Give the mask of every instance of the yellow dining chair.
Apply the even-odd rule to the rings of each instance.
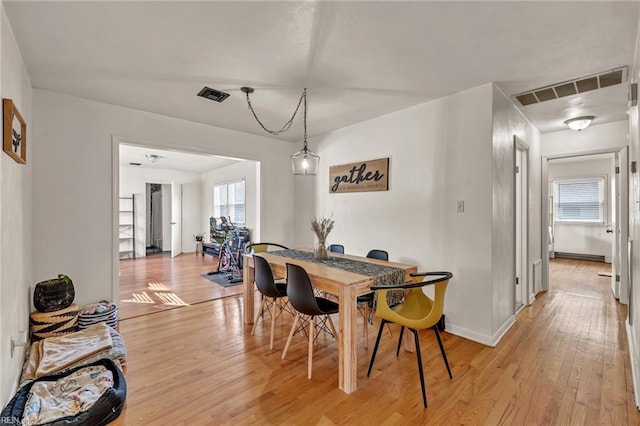
[[[419,330],[432,328],[435,332],[442,356],[450,378],[452,378],[451,371],[443,344],[437,326],[438,322],[443,314],[445,293],[449,282],[453,275],[449,272],[425,272],[410,274],[416,278],[423,278],[418,282],[389,286],[375,286],[370,288],[377,291],[377,303],[374,315],[382,319],[367,374],[369,378],[372,369],[383,329],[385,323],[395,323],[401,325],[401,329],[396,356],[399,355],[404,328],[408,328],[413,334],[415,339],[416,353],[421,384],[424,407],[427,408],[427,402],[419,339]],[[403,302],[392,307],[388,305],[386,296],[389,289],[401,289],[408,290]],[[423,291],[424,286],[435,285],[434,299],[429,298]]]

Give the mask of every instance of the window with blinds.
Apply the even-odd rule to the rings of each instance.
[[[605,220],[604,213],[604,199],[605,177],[592,177],[588,178],[558,180],[554,181],[554,204],[555,222],[603,223]]]
[[[232,223],[239,225],[244,226],[245,222],[245,179],[237,181],[215,185],[213,189],[213,217],[229,217]]]

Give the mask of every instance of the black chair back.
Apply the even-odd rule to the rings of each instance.
[[[273,298],[281,297],[282,295],[277,289],[274,280],[272,270],[267,260],[259,256],[254,256],[255,282],[258,289],[263,295]]]
[[[367,253],[366,257],[369,258],[377,259],[381,260],[388,261],[389,259],[387,251],[376,249],[372,249]]]
[[[323,314],[318,305],[309,276],[304,268],[298,265],[286,263],[287,273],[287,296],[291,305],[299,312],[306,315],[319,315]]]
[[[331,244],[329,247],[329,251],[335,253],[339,253],[344,254],[344,246],[339,244]]]

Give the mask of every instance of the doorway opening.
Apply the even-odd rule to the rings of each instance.
[[[549,259],[571,259],[580,261],[599,262],[598,275],[603,276],[611,283],[611,291],[615,298],[619,298],[622,303],[628,303],[621,296],[621,289],[625,289],[628,284],[628,266],[626,241],[628,237],[627,147],[618,150],[584,153],[553,158],[543,158],[543,199],[548,200],[543,205],[543,246],[547,248],[547,256],[543,255],[543,289],[547,290],[554,284],[550,282]]]
[[[113,299],[121,302],[121,311],[131,305],[135,315],[156,312],[158,307],[183,306],[229,295],[229,291],[221,291],[201,274],[200,269],[211,270],[216,259],[208,255],[203,256],[198,242],[210,242],[210,217],[214,215],[213,189],[216,184],[240,178],[248,184],[245,205],[247,227],[251,229],[251,237],[260,238],[260,165],[258,161],[218,156],[213,153],[171,149],[167,147],[159,148],[153,144],[114,137],[113,145],[114,200],[124,193],[135,199],[135,225],[136,230],[135,259],[120,261],[117,257],[113,259],[114,279],[112,290]],[[155,283],[135,272],[147,267],[151,257],[161,259],[156,261],[173,271],[170,275],[154,277]],[[114,209],[114,229],[119,229],[118,211]],[[172,303],[179,300],[186,303]]]
[[[147,217],[146,218],[146,255],[158,254],[171,249],[166,247],[164,243],[171,240],[170,216],[171,194],[167,184],[151,183],[146,183],[146,189],[145,193]]]

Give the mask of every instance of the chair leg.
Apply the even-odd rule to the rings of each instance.
[[[402,342],[405,327],[403,326],[402,326],[400,332],[399,338],[396,355],[398,358],[400,350]]]
[[[294,333],[295,332],[298,321],[299,321],[300,313],[297,313],[296,315],[293,323],[284,349],[282,354],[281,359],[285,359],[286,354],[287,352]]]
[[[337,342],[339,338],[337,333],[330,315],[325,316],[327,317],[330,328],[333,334]]]
[[[316,322],[316,316],[311,316],[309,323],[309,332],[308,365],[308,379],[312,379],[312,366],[313,352],[314,334]]]
[[[368,349],[368,319],[366,314],[368,309],[366,308],[365,307],[364,323],[363,327],[364,335],[364,348],[367,349]]]
[[[422,363],[420,346],[419,339],[419,335],[418,330],[410,329],[414,335],[416,348],[416,353],[419,371],[421,384],[422,392],[424,407],[427,408],[427,402],[425,386],[423,368]]]
[[[280,308],[277,301],[277,297],[273,299],[272,308],[271,322],[270,339],[270,350],[273,350],[274,334],[275,328],[276,312],[276,308]]]
[[[257,311],[254,319],[254,323],[251,331],[251,335],[255,335],[254,334],[257,324],[258,320],[262,313],[264,308],[265,302],[267,300],[266,298],[262,298],[258,311]]]
[[[376,355],[384,326],[387,321],[383,319],[382,318],[379,330],[374,347],[371,360],[369,366],[367,374],[367,377],[369,377],[373,366]]]
[[[436,324],[433,328],[436,335],[437,339],[443,359],[445,363],[450,379],[452,379],[452,375],[445,350],[441,339],[439,331]]]

